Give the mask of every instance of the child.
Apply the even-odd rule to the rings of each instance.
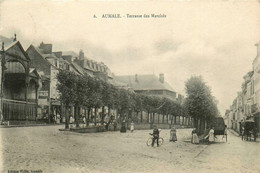
[[[159,133],[160,133],[156,125],[154,125],[154,127],[152,135],[153,135],[152,146],[153,148],[155,140],[157,141],[157,147],[159,147]]]

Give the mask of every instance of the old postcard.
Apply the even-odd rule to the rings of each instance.
[[[0,149],[0,172],[7,173],[91,172],[105,173],[110,172],[217,172],[260,173],[260,17],[260,0],[218,0],[212,1],[196,0],[186,1],[170,0],[160,1],[146,0],[142,1],[62,0],[0,0]]]

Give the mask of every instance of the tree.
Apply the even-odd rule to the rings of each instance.
[[[218,113],[216,104],[212,95],[211,96],[211,91],[209,87],[206,85],[201,76],[192,76],[191,78],[186,81],[185,86],[187,97],[185,100],[185,106],[187,113],[193,117],[194,121],[194,127],[198,129],[199,133],[202,133],[205,127],[205,121],[207,121],[212,117],[216,116]]]
[[[58,83],[57,84],[57,89],[61,94],[60,98],[63,103],[65,106],[66,113],[65,114],[65,120],[66,118],[65,124],[65,128],[68,129],[69,127],[69,123],[68,108],[72,105],[74,105],[77,101],[77,79],[78,79],[76,74],[68,71],[60,70],[57,76]]]

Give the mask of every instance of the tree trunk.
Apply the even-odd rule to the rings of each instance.
[[[96,119],[97,121],[97,108],[95,108],[95,114],[94,123],[95,127],[97,123]]]
[[[86,121],[87,126],[89,126],[90,118],[90,114],[91,108],[89,106],[88,111]]]
[[[137,118],[133,118],[137,121],[133,121],[136,123],[138,122],[138,116],[139,112],[140,111],[136,111],[136,116]]]
[[[111,112],[111,108],[109,106],[108,108],[108,116],[110,117]],[[114,116],[114,118],[115,118],[115,117]]]
[[[104,109],[105,109],[103,105],[102,107],[102,111],[101,118],[102,125],[104,125],[104,113],[105,115],[104,111],[105,113]]]
[[[151,113],[147,112],[147,123],[149,123],[149,114]]]
[[[69,129],[69,118],[68,111],[67,107],[65,107],[65,129]]]
[[[162,120],[163,125],[164,124],[164,120],[165,116],[164,118],[165,115],[163,113],[162,117],[163,115]]]
[[[143,121],[143,111],[141,111],[141,124]]]
[[[79,117],[79,114],[78,116],[79,112],[79,107],[77,106],[73,107],[76,108],[74,110],[74,114],[76,125],[76,127],[79,127],[79,119],[78,121]]]

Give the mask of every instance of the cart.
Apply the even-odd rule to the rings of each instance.
[[[221,139],[226,138],[226,143],[227,141],[227,127],[224,122],[224,119],[221,117],[216,117],[212,119],[210,125],[210,126],[214,127],[214,135],[216,139],[217,135],[221,135],[224,137]]]

